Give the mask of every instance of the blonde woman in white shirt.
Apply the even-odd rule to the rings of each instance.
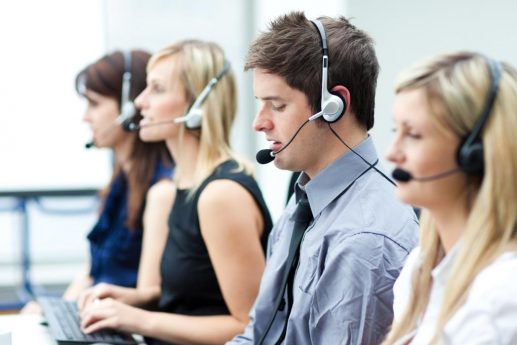
[[[387,153],[387,158],[395,164],[394,177],[399,180],[398,197],[404,202],[423,208],[420,245],[411,254],[394,288],[394,325],[383,344],[419,345],[424,344],[517,344],[517,189],[515,185],[517,177],[517,71],[511,66],[475,53],[461,52],[436,57],[414,66],[401,75],[396,84],[396,97],[393,112],[396,131],[395,137]]]

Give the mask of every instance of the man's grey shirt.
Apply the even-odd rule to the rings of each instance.
[[[371,168],[353,152],[349,152],[332,163],[311,180],[304,173],[299,178],[296,192],[271,233],[268,245],[268,258],[259,293],[250,315],[250,321],[243,334],[236,337],[227,344],[256,344],[261,337],[274,310],[274,302],[279,292],[294,223],[291,218],[302,192],[302,188],[306,191],[314,219],[307,229],[301,244],[299,264],[294,280],[294,300],[284,343],[300,345],[309,344],[378,344],[386,334],[393,318],[393,285],[411,249],[416,245],[418,230],[417,219],[411,207],[401,204],[394,195],[395,187],[378,172]],[[274,344],[279,337],[285,322],[287,307],[278,312],[264,344]],[[369,136],[355,150],[369,162],[377,162],[377,155],[372,140]]]

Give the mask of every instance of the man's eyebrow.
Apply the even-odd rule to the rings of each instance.
[[[278,96],[273,96],[259,97],[255,96],[256,99],[264,101],[283,101],[284,99]]]

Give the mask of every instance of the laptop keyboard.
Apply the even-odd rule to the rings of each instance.
[[[59,297],[38,297],[38,302],[41,306],[48,323],[51,333],[59,345],[91,344],[97,342],[120,345],[136,345],[137,343],[130,334],[112,330],[103,330],[90,334],[84,334],[80,328],[80,324],[79,313],[75,302],[67,301]]]

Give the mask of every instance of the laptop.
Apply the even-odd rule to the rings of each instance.
[[[117,345],[137,345],[138,343],[130,334],[119,331],[111,330],[104,330],[90,334],[85,334],[81,331],[80,326],[79,313],[75,302],[65,300],[59,297],[38,297],[37,300],[41,306],[48,324],[51,334],[59,345],[82,345],[98,343],[103,343]]]

